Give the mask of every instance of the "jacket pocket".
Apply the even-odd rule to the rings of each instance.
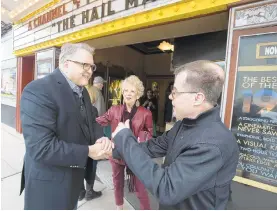
[[[64,178],[64,174],[66,174],[62,171],[53,171],[49,169],[48,170],[44,170],[40,169],[41,170],[36,169],[32,169],[31,171],[31,175],[30,176],[32,179],[46,181],[51,181],[62,182]]]

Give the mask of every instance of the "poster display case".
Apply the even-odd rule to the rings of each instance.
[[[239,162],[237,169],[237,176],[243,178],[262,184],[266,185],[272,192],[277,186],[277,49],[277,33],[270,33],[266,34],[255,34],[248,36],[241,36],[239,41],[238,60],[235,87],[235,92],[233,106],[233,112],[231,124],[231,130],[236,136],[240,151]]]
[[[39,79],[44,77],[50,73],[54,71],[54,69],[58,67],[58,65],[60,50],[59,48],[52,48],[44,50],[43,50],[36,53],[35,75],[34,79]]]

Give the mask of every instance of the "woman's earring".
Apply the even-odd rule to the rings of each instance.
[[[136,101],[136,107],[139,107],[140,105],[140,103],[138,99]]]

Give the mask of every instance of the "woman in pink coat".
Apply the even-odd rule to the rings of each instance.
[[[153,133],[152,120],[152,115],[150,111],[141,106],[136,107],[136,103],[143,94],[144,90],[143,84],[137,76],[130,76],[122,82],[122,92],[124,103],[123,105],[119,105],[113,106],[103,115],[97,118],[96,120],[100,125],[104,126],[111,125],[112,131],[113,133],[116,128],[119,122],[124,122],[128,119],[130,119],[130,127],[136,137],[138,137],[140,141],[145,141],[151,138]],[[116,160],[110,157],[110,162],[112,166],[115,200],[117,207],[119,210],[123,209],[124,178],[124,171],[126,170],[128,180],[129,192],[135,192],[140,202],[140,208],[146,210],[150,210],[150,204],[147,191],[144,186],[134,174],[128,168],[123,160]]]

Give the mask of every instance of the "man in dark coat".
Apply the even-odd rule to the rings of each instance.
[[[90,169],[86,168],[85,178],[86,188],[84,184],[82,186],[79,196],[78,200],[80,201],[84,199],[84,197],[87,201],[98,198],[102,196],[102,192],[100,191],[96,191],[92,188],[94,188],[95,176],[96,178],[97,161],[93,161],[93,163],[90,167],[92,168]],[[93,119],[96,119],[98,116],[98,111],[96,107],[92,106]],[[101,137],[105,134],[101,131],[103,129],[99,128],[96,132],[102,135],[97,137]],[[96,125],[99,126],[101,125]]]
[[[224,83],[224,71],[215,63],[201,60],[186,64],[176,69],[174,87],[170,97],[172,101],[174,113],[178,121],[173,128],[158,138],[149,140],[143,143],[138,143],[136,139],[128,128],[128,119],[125,123],[120,123],[113,134],[115,145],[113,152],[113,157],[118,158],[122,157],[132,171],[159,201],[160,205],[160,209],[201,209],[225,209],[229,198],[231,182],[236,173],[236,168],[238,163],[239,153],[238,145],[234,136],[225,126],[221,121],[219,114],[219,109],[216,105]],[[165,156],[165,160],[162,167],[155,163],[151,158],[161,157]]]
[[[85,175],[88,180],[94,177],[93,166],[94,160],[107,158],[107,150],[111,150],[113,144],[106,138],[99,138],[103,135],[102,130],[95,120],[96,114],[92,111],[92,107],[87,90],[83,88],[88,82],[95,68],[93,57],[94,49],[86,44],[80,43],[78,44],[66,44],[62,47],[59,62],[59,68],[44,78],[33,81],[26,86],[23,92],[21,100],[21,117],[23,133],[26,149],[21,184],[21,194],[25,187],[24,209],[47,210],[63,210],[76,209],[79,195]]]

